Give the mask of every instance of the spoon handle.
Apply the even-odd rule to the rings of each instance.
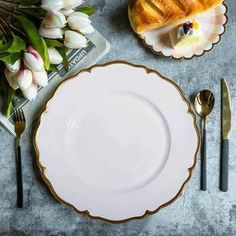
[[[202,140],[201,157],[201,179],[200,188],[202,191],[206,191],[207,189],[207,169],[206,152],[206,130],[205,121],[203,121],[204,125],[202,132]]]

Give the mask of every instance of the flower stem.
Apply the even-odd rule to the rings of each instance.
[[[18,10],[19,4],[12,3],[6,2],[4,2],[0,0],[0,5],[1,9],[3,9],[6,13],[7,15],[8,13],[8,17],[10,17],[14,15],[15,14],[23,14],[19,11]]]
[[[0,27],[4,35],[8,37],[9,36],[11,35],[9,28],[8,22],[7,24],[4,19],[0,13]],[[1,9],[0,11],[1,13]]]
[[[15,31],[19,33],[17,34],[20,34],[24,37],[26,37],[25,33],[23,33],[25,32],[21,30],[14,26],[15,25],[9,24],[9,27]]]
[[[6,5],[15,7],[16,6],[20,4],[17,4],[11,1],[9,1],[3,0],[5,1],[1,0],[0,1],[1,6],[2,5]]]
[[[27,8],[20,8],[17,10],[23,14],[30,16],[31,16],[40,20],[44,19],[43,18],[43,16],[41,16],[36,12],[33,10],[35,9],[37,10],[39,8],[34,8],[32,7],[31,9]]]

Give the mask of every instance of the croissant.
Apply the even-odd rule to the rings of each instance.
[[[129,10],[128,8],[130,22],[133,29],[136,33],[141,33],[145,31],[150,30],[164,26],[169,24],[178,22],[193,16],[207,11],[220,5],[224,0],[133,0],[129,5]]]

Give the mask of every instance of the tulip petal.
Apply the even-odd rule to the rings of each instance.
[[[39,71],[43,70],[44,68],[44,66],[43,61],[39,60],[31,53],[25,52],[23,62],[24,60],[24,65],[28,68],[32,70]]]
[[[53,39],[59,39],[63,38],[63,31],[59,28],[57,28],[53,29],[44,27],[42,23],[41,26],[39,30],[40,35],[46,38]]]
[[[65,33],[65,37],[64,44],[65,46],[71,49],[75,49],[87,47],[87,43],[88,43],[86,38],[84,36],[77,32],[68,30]]]
[[[55,48],[52,47],[48,48],[49,57],[50,61],[51,64],[56,65],[61,64],[63,61],[63,59],[59,52],[55,49]]]
[[[68,18],[68,23],[71,29],[81,31],[79,30],[90,25],[91,23],[91,22],[87,15],[83,13],[79,12],[75,12],[71,14]]]
[[[38,90],[37,92],[37,85],[33,83],[32,83],[30,87],[27,89],[22,91],[25,98],[26,98],[31,101],[32,100],[34,100],[36,98]]]
[[[5,68],[5,76],[10,86],[15,90],[17,90],[19,88],[16,82],[16,75],[13,71],[12,73],[8,68]]]
[[[21,63],[21,59],[20,59],[18,60],[13,64],[7,63],[5,63],[5,64],[8,69],[12,72],[13,72],[17,73],[15,72],[19,71]]]
[[[48,12],[45,17],[43,21],[43,25],[47,28],[63,28],[66,24],[67,22],[65,17],[61,12],[54,10],[52,10]]]
[[[22,69],[18,71],[16,75],[16,81],[20,89],[23,90],[27,89],[31,86],[32,82],[32,74],[31,70],[27,69]]]
[[[35,50],[34,50],[32,46],[29,46],[24,54],[24,58],[23,59],[24,65],[28,68],[32,70],[39,71],[43,70],[44,68],[44,63],[42,58],[39,53]]]
[[[74,16],[85,18],[89,18],[90,17],[86,14],[82,12],[74,12],[73,15]]]
[[[59,10],[64,7],[64,1],[62,0],[42,0],[42,5],[40,6],[44,9],[49,10]]]
[[[44,70],[42,71],[38,71],[40,72],[34,71],[32,71],[33,79],[33,80],[36,85],[44,87],[48,85],[48,76],[46,71]]]
[[[71,10],[60,10],[60,11],[63,15],[67,17],[73,13],[74,13],[74,10],[70,9]]]
[[[81,5],[84,1],[82,0],[64,0],[63,10],[68,10],[73,9]]]
[[[90,34],[94,32],[94,27],[91,25],[88,26],[83,28],[82,27],[79,31],[83,34]]]

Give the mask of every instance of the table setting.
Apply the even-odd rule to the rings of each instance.
[[[233,11],[236,2],[219,0],[203,1],[151,1],[145,0],[119,1],[83,1],[75,0],[54,2],[47,0],[0,1],[0,29],[2,38],[0,42],[1,80],[0,97],[1,111],[0,115],[1,155],[0,188],[2,193],[0,211],[0,235],[236,235],[236,215],[235,184],[236,174],[234,121],[235,93],[235,34],[233,30],[236,23]]]

